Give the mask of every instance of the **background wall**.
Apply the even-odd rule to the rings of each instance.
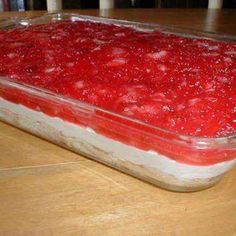
[[[46,0],[0,0],[0,11],[13,10],[46,10]],[[207,8],[208,0],[160,0],[162,8]],[[120,8],[134,7],[137,8],[151,8],[157,5],[158,0],[116,0],[115,7]],[[99,0],[63,0],[63,9],[80,9],[99,8]],[[236,0],[224,0],[223,7],[226,8],[236,8]],[[17,3],[19,7],[23,5],[25,6],[17,9]],[[6,6],[3,4],[7,4]]]

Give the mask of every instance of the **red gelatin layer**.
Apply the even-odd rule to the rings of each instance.
[[[125,116],[131,117],[149,124],[181,134],[200,137],[222,137],[236,134],[236,42],[224,42],[178,36],[157,31],[143,32],[131,28],[92,22],[75,22],[63,21],[44,25],[35,25],[27,27],[0,31],[0,76],[6,76],[15,81],[47,89],[71,98],[77,99]],[[59,115],[64,119],[76,123],[80,122],[64,107],[62,113],[51,107],[40,109],[51,116]],[[8,99],[21,103],[31,108],[36,109],[27,99],[20,96],[8,95]],[[138,146],[142,146],[140,140]]]

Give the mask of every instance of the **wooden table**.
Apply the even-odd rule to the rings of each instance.
[[[232,170],[218,185],[210,189],[200,192],[186,194],[169,192],[158,188],[66,150],[3,123],[0,124],[0,235],[123,235],[218,235],[231,236],[236,235],[236,169]],[[218,32],[236,34],[236,12],[232,10],[210,11],[199,9],[180,10],[172,9],[164,9],[156,10],[152,9],[140,10],[132,9],[128,10],[113,10],[100,12],[96,10],[84,11],[78,11],[83,14],[100,15],[124,19],[165,23]],[[43,14],[43,12],[27,12],[25,13],[2,13],[0,18],[21,15],[32,17]]]

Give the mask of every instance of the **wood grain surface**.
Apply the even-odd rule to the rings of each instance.
[[[163,190],[78,155],[6,124],[0,122],[0,235],[110,235],[170,235],[174,236],[183,235],[213,235],[236,236],[236,168],[227,174],[223,180],[214,187],[200,192],[192,193],[176,193]],[[137,21],[156,22],[167,24],[172,24],[223,33],[236,34],[236,14],[234,10],[210,11],[199,9],[182,10],[178,9],[130,9],[124,10],[116,9],[108,11],[89,10],[91,11],[76,11],[88,15],[100,15]],[[24,13],[0,13],[0,18],[4,18],[18,15],[32,17],[44,14],[44,12],[28,12]],[[207,19],[210,13],[216,16],[215,20]]]

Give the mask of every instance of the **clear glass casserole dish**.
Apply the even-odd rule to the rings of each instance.
[[[17,83],[6,78],[0,78],[0,120],[1,120],[20,128],[93,159],[164,188],[175,191],[196,191],[210,187],[220,180],[225,173],[236,164],[236,136],[217,138],[202,138],[178,134],[164,129],[159,128],[137,120],[73,99],[62,96],[51,91],[24,84]],[[28,26],[32,24],[46,24],[53,21],[67,20],[74,21],[90,21],[134,27],[143,30],[159,30],[189,37],[198,37],[216,40],[235,41],[235,37],[222,36],[209,33],[162,26],[155,24],[145,24],[72,14],[53,14],[29,20],[25,19],[10,19],[0,25],[2,29]]]

